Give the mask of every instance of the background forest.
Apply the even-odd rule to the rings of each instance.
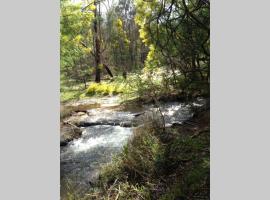
[[[157,0],[145,1],[141,0],[97,1],[84,1],[80,3],[75,3],[69,0],[61,0],[61,97],[63,101],[84,94],[92,94],[96,92],[104,93],[119,92],[142,96],[145,91],[148,95],[150,85],[155,86],[155,91],[160,95],[165,95],[176,93],[183,95],[205,95],[209,94],[210,58],[209,49],[210,45],[209,12],[210,3],[206,0]],[[128,79],[127,83],[132,91],[110,88],[106,92],[99,88],[91,88],[87,91],[91,81],[99,82],[109,80],[117,82],[124,82],[121,78]]]

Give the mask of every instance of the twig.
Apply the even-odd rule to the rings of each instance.
[[[116,200],[117,200],[120,194],[121,188],[120,190],[120,185],[119,183],[118,192],[118,193],[115,199]]]
[[[199,131],[191,136],[191,138],[193,138],[197,137],[203,133],[205,133],[209,131],[209,129],[206,129]]]
[[[65,121],[64,120],[64,124],[66,124],[70,125],[75,128],[79,129],[81,128],[69,122]]]

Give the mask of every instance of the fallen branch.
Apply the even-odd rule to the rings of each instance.
[[[65,124],[67,124],[75,128],[79,129],[81,128],[67,121],[62,122]]]

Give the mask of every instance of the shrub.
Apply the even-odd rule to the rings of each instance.
[[[100,95],[114,95],[119,94],[123,92],[123,86],[119,83],[109,82],[111,83],[105,82],[101,82],[103,83],[90,83],[90,85],[87,90],[86,93],[87,96]]]

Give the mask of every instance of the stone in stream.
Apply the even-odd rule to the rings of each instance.
[[[131,122],[134,117],[134,116],[131,112],[123,111],[117,111],[112,109],[104,108],[96,108],[98,109],[94,109],[88,110],[88,116],[82,119],[81,120],[78,124],[79,126],[88,127],[86,126],[105,125],[117,126],[119,125],[125,127],[131,127]]]
[[[68,138],[66,139],[61,137],[60,140],[60,146],[65,146],[73,139]]]
[[[76,127],[69,124],[63,123],[61,124],[60,133],[60,146],[64,146],[66,145],[75,138],[79,138],[80,137],[82,133],[82,129]]]
[[[65,107],[70,107],[74,108],[75,111],[85,111],[89,109],[96,108],[97,108],[101,106],[99,102],[98,103],[96,99],[81,99],[83,100],[79,100],[75,102],[72,102],[65,104]]]
[[[122,127],[132,127],[133,123],[132,125],[132,121],[123,121],[125,122],[121,122],[120,125]]]
[[[85,121],[79,121],[81,122],[77,123],[77,126],[82,127],[96,126],[100,125],[104,125],[117,126],[122,125],[118,122],[112,122],[108,121],[104,120],[106,121],[91,122]]]

